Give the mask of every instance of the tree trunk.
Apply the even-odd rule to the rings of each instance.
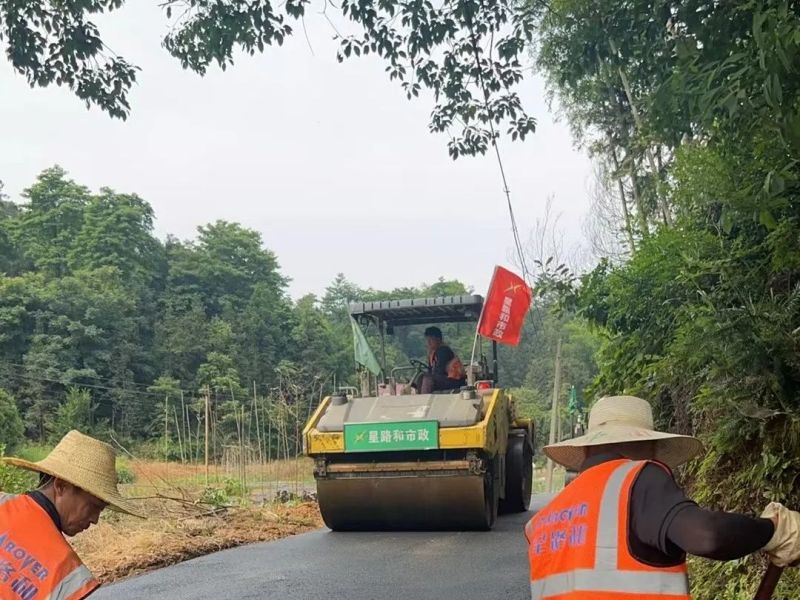
[[[665,224],[671,226],[671,217],[665,201],[660,190],[660,170],[656,164],[652,150],[649,144],[646,144],[645,151],[652,173],[656,180],[656,195],[658,206]],[[618,70],[620,77],[630,108],[633,119],[638,133],[643,133],[643,126],[640,115],[634,101],[629,81],[623,68],[619,66]],[[616,45],[611,41],[609,41],[613,53],[616,54]]]
[[[629,168],[632,190],[636,206],[642,232],[642,236],[646,239],[649,235],[649,228],[647,214],[642,201],[637,182],[635,158],[631,155],[629,155]]]
[[[619,173],[620,167],[616,150],[611,140],[608,141],[611,149],[611,154],[615,170],[615,177],[618,186],[625,223],[625,231],[630,247],[631,253],[635,252],[635,240],[631,220],[630,212],[628,207],[627,200],[621,176]]]

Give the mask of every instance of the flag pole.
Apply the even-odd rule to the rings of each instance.
[[[484,298],[478,322],[476,327],[470,361],[468,376],[468,385],[474,385],[474,374],[472,368],[474,361],[477,344],[479,335],[479,331],[486,304],[486,298]],[[497,266],[495,266],[489,288],[489,293],[491,293],[492,288],[497,272]]]
[[[479,333],[478,334],[479,325],[476,329],[474,339],[469,366],[468,377],[468,385],[474,385],[474,373],[472,367],[474,363],[475,352],[476,350]],[[482,309],[481,315],[483,311]],[[480,319],[479,322],[480,325]]]

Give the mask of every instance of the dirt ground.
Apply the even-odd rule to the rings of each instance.
[[[136,462],[129,464],[136,475],[136,483],[119,486],[125,496],[139,499],[138,504],[148,517],[144,520],[107,510],[102,515],[99,523],[70,540],[86,565],[103,584],[212,552],[248,543],[275,540],[321,527],[322,522],[316,502],[267,503],[252,499],[274,494],[270,487],[301,485],[303,481],[284,479],[295,467],[283,466],[259,483],[259,473],[253,473],[246,493],[209,502],[204,473],[185,465]],[[225,479],[218,473],[214,473],[209,486],[212,490],[225,490]],[[277,482],[272,477],[281,478]]]

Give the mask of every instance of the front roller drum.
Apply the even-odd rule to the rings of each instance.
[[[533,461],[532,452],[527,437],[523,436],[510,437],[506,457],[506,475],[505,498],[500,503],[500,512],[504,514],[509,513],[523,512],[529,510],[532,492],[533,474]]]
[[[318,479],[317,484],[319,506],[325,524],[334,531],[379,530],[486,530],[491,528],[497,516],[497,495],[492,477],[489,473],[482,475],[355,477],[345,478]]]

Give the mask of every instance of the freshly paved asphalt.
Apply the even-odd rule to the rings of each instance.
[[[526,546],[522,531],[524,523],[530,518],[531,512],[500,517],[492,532],[415,532],[335,533],[325,529],[277,541],[244,546],[212,554],[133,578],[101,589],[92,596],[92,600],[124,599],[129,600],[223,600],[272,599],[293,600],[527,600],[530,596],[527,574]],[[546,497],[536,496],[531,507],[535,510],[544,504]]]

